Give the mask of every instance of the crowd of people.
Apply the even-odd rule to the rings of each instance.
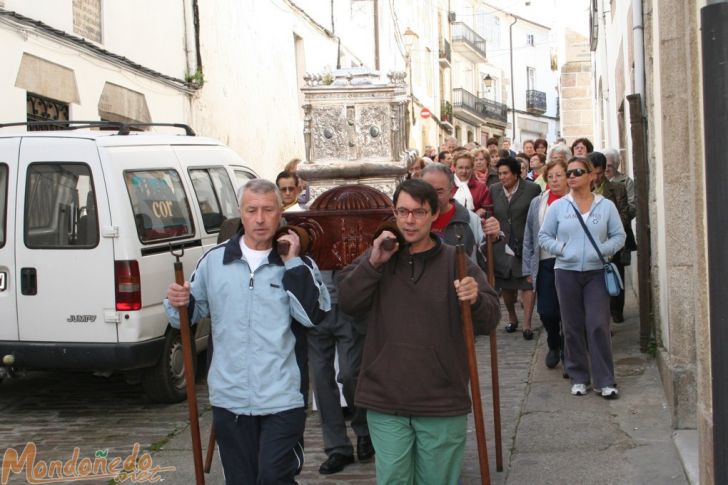
[[[550,148],[546,139],[524,140],[517,154],[508,138],[489,139],[484,147],[472,142],[463,147],[450,136],[440,148],[427,145],[393,195],[393,221],[379,228],[369,250],[341,271],[323,271],[303,252],[300,232],[284,228],[286,212],[305,210],[311,202],[307,183],[296,175],[299,159],[292,160],[272,183],[261,179],[249,181],[240,192],[241,227],[202,257],[189,283],[169,285],[165,305],[173,325],[179,325],[178,308],[186,305],[192,322],[211,316],[213,348],[208,380],[216,435],[227,483],[293,483],[302,466],[308,374],[310,369],[327,458],[319,467],[320,474],[336,474],[355,461],[374,461],[378,483],[458,483],[466,439],[466,417],[472,407],[468,391],[468,368],[460,314],[462,301],[470,305],[476,335],[493,332],[500,319],[500,296],[508,313],[505,332],[520,332],[526,341],[534,338],[532,318],[535,309],[547,334],[546,366],[553,370],[561,364],[574,396],[585,395],[590,387],[606,400],[618,397],[612,354],[610,324],[623,322],[624,295],[609,296],[604,280],[602,257],[611,258],[623,276],[635,246],[630,222],[635,213],[633,180],[619,172],[619,150],[595,152],[588,138],[577,139],[569,147],[562,138]],[[486,282],[485,245],[489,237],[493,245],[494,289]],[[467,255],[467,277],[456,275],[455,244],[463,244]],[[357,446],[349,439],[344,411],[340,405],[339,382],[343,389]],[[515,307],[523,307],[523,321],[519,323]],[[287,252],[273,250],[285,240]]]

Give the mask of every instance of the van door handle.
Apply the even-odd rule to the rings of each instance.
[[[37,273],[35,268],[21,268],[21,295],[37,295]]]

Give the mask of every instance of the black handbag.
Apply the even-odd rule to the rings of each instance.
[[[580,211],[574,206],[575,205],[570,203],[576,214],[577,218],[600,259],[603,265],[605,285],[610,296],[617,296],[623,291],[623,283],[616,265],[607,261],[603,256],[582,218]]]

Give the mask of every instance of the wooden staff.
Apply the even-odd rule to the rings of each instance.
[[[471,393],[473,404],[474,423],[475,424],[481,479],[481,484],[486,485],[490,485],[490,478],[489,465],[486,442],[484,420],[481,397],[476,355],[475,350],[475,342],[471,311],[470,302],[466,301],[460,301],[463,324],[463,331],[465,339],[470,378]],[[465,258],[465,251],[464,246],[461,241],[457,246],[457,261],[458,279],[461,280],[467,276]]]
[[[186,385],[186,391],[193,449],[193,453],[196,481],[196,485],[204,485],[201,443],[196,396],[190,326],[189,318],[186,305],[178,307],[180,322],[180,330],[183,353],[184,369]],[[180,252],[176,252],[170,247],[170,253],[177,259],[174,263],[175,280],[178,285],[184,285],[184,276],[183,267],[180,259],[184,254],[184,248],[181,248]]]
[[[497,347],[496,332],[494,328],[489,334],[492,384],[493,406],[494,428],[496,455],[496,469],[499,473],[503,471],[503,462],[500,409],[499,375],[498,366]],[[491,287],[495,288],[495,280],[493,250],[493,238],[487,235],[486,241],[487,275],[488,281]],[[486,208],[486,219],[493,213]]]
[[[210,472],[213,459],[216,440],[214,425],[211,425],[208,445],[206,457],[204,467],[204,473],[209,474]]]

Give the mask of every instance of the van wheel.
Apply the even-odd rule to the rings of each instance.
[[[186,385],[184,372],[182,343],[180,334],[178,330],[170,328],[166,334],[163,353],[158,363],[153,367],[144,370],[142,378],[142,385],[147,395],[151,401],[161,403],[174,403],[183,401],[186,397]],[[192,341],[194,356],[194,337]]]

